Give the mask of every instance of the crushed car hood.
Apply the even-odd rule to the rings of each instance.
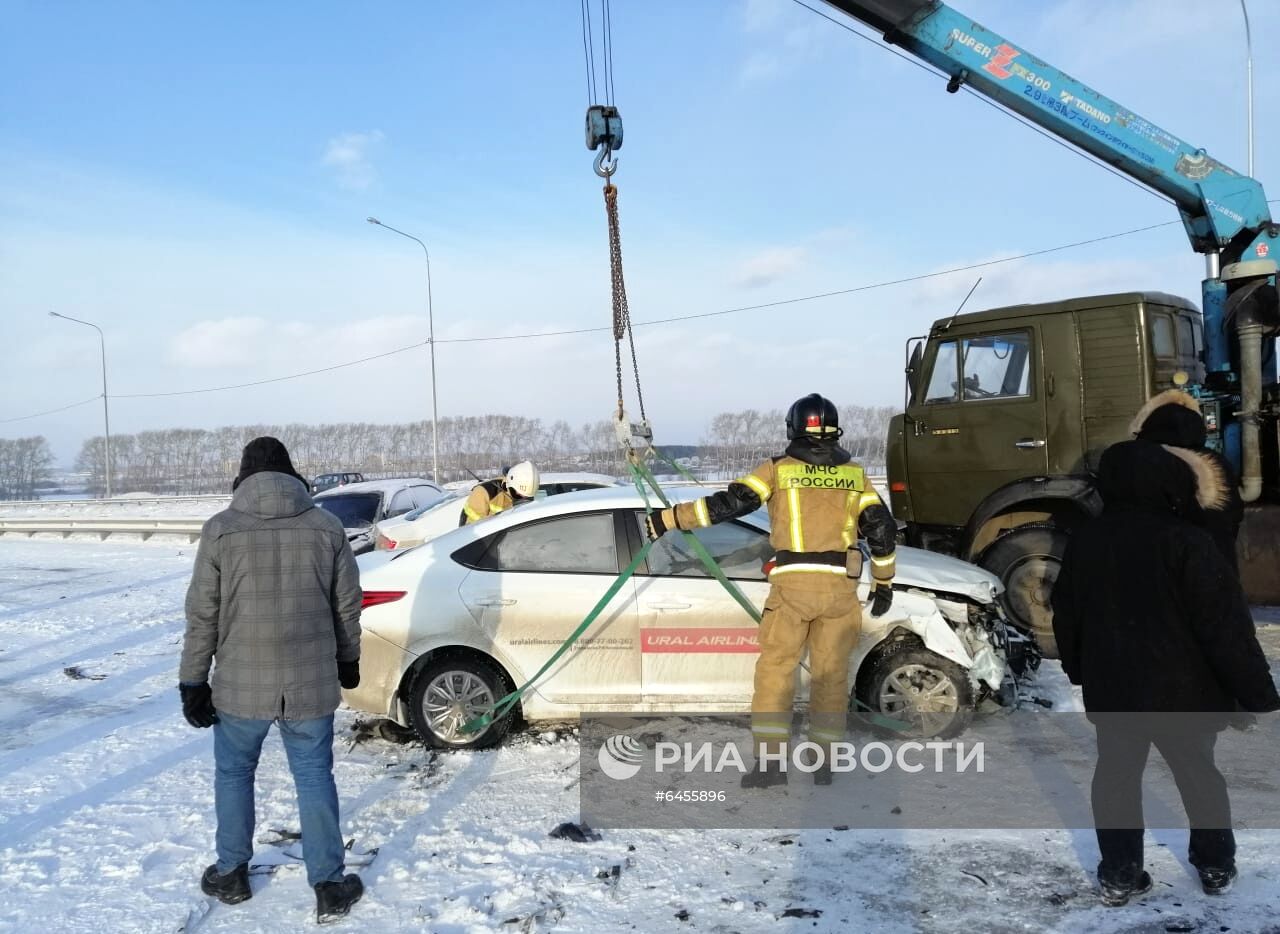
[[[897,550],[897,571],[894,585],[915,586],[927,590],[963,596],[984,603],[992,603],[1005,588],[996,576],[974,565],[956,558],[906,546],[899,546]]]

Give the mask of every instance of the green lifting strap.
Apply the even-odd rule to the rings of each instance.
[[[568,651],[577,640],[591,625],[645,559],[653,544],[647,540],[631,562],[615,580],[582,622],[533,676],[516,690],[499,699],[492,711],[464,723],[460,728],[461,733],[477,732],[504,716],[549,668]]]
[[[546,672],[567,652],[595,621],[647,557],[654,543],[646,540],[631,562],[622,572],[584,619],[535,674],[522,685],[497,701],[492,711],[468,721],[459,728],[461,733],[472,733],[483,729],[507,714]],[[732,580],[728,578],[695,534],[687,530],[682,533],[693,551],[709,572],[758,625],[763,617]],[[644,502],[647,516],[653,512],[646,486],[650,488],[666,509],[671,507],[658,482],[637,456],[628,460],[634,483]],[[868,719],[880,726],[898,732],[905,732],[911,728],[905,723],[886,717],[854,697],[854,703],[868,714]],[[679,471],[679,467],[655,451],[656,455]]]

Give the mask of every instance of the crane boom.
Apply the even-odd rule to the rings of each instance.
[[[1261,183],[1235,170],[1026,51],[1015,43],[937,0],[827,0],[830,5],[880,30],[888,43],[900,46],[950,76],[949,91],[966,85],[1170,198],[1179,208],[1193,248],[1203,254],[1235,249],[1243,253],[1272,221]]]

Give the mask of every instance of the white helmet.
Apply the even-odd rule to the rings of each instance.
[[[509,468],[504,479],[504,483],[509,490],[518,495],[525,498],[533,498],[537,492],[540,484],[539,472],[535,465],[528,461],[523,461]]]

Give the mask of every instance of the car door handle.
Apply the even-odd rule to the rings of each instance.
[[[1021,449],[1036,449],[1043,448],[1046,443],[1043,439],[1022,438],[1014,442],[1014,446]]]
[[[515,605],[517,603],[516,599],[495,597],[483,597],[475,600],[475,605],[483,607],[494,607]]]
[[[659,610],[681,610],[691,608],[691,604],[682,602],[667,601],[665,602],[650,602],[646,604],[649,608]]]

